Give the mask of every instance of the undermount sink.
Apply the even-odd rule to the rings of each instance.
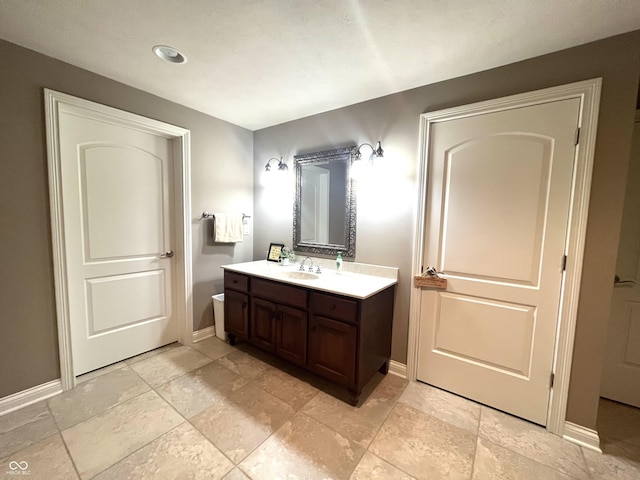
[[[293,280],[314,280],[320,278],[317,274],[309,272],[299,271],[290,271],[286,272],[283,272],[278,275]]]

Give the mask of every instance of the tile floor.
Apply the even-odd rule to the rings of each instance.
[[[640,479],[640,410],[602,400],[600,417],[604,456],[564,441],[532,424],[428,386],[407,381],[392,375],[379,375],[369,384],[357,409],[342,401],[345,392],[244,345],[233,347],[213,337],[190,347],[174,344],[82,376],[75,389],[0,418],[0,478],[20,478],[27,475],[32,479],[227,479],[441,479]],[[23,473],[19,466],[29,466]]]

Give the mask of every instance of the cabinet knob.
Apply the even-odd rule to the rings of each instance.
[[[335,310],[336,308],[336,304],[332,304],[331,307],[332,310]]]
[[[236,280],[235,278],[232,282],[233,284],[237,284],[238,282],[237,278]]]

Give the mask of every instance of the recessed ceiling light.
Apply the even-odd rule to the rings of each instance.
[[[164,45],[155,45],[152,50],[155,54],[160,58],[168,62],[173,63],[179,64],[186,63],[187,58],[176,49],[172,47]]]

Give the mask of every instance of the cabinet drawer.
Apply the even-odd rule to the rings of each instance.
[[[358,301],[347,299],[327,294],[311,292],[311,311],[316,314],[353,323],[357,323],[358,319]]]
[[[244,292],[248,292],[248,277],[234,272],[224,271],[224,288],[228,288]]]
[[[293,306],[305,309],[307,308],[307,290],[280,283],[260,279],[254,277],[252,280],[251,291],[252,295],[275,301],[279,303]]]

